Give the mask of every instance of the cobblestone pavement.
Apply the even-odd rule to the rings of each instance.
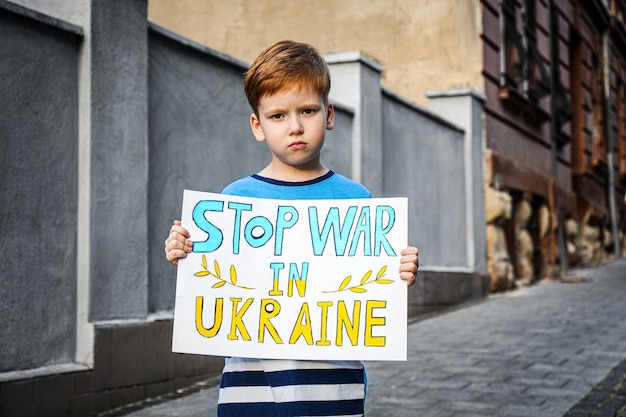
[[[366,416],[423,417],[583,417],[626,417],[626,260],[621,259],[592,268],[571,270],[569,276],[583,278],[582,282],[564,282],[546,281],[530,287],[491,297],[479,303],[420,318],[409,325],[409,356],[407,362],[366,362],[369,385],[366,404]],[[188,395],[168,400],[121,415],[128,417],[204,417],[216,415],[217,386],[211,386]]]

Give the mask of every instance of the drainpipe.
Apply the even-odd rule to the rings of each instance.
[[[606,134],[607,148],[608,181],[607,192],[612,234],[614,245],[614,253],[616,258],[620,258],[620,245],[617,220],[617,209],[615,199],[615,175],[614,162],[615,158],[614,147],[614,138],[613,131],[611,127],[611,104],[610,100],[611,96],[610,85],[610,64],[609,41],[609,29],[603,33],[603,52],[604,92],[605,131]]]
[[[558,60],[554,55],[550,61],[550,90],[552,93],[552,98],[550,103],[551,109],[551,120],[550,124],[551,140],[551,154],[552,174],[553,178],[551,191],[553,196],[553,201],[557,226],[557,242],[559,253],[560,274],[564,275],[569,267],[568,263],[567,250],[565,245],[564,232],[565,223],[562,218],[559,206],[557,191],[558,163],[557,155],[559,150],[557,144],[558,133],[557,118],[558,108],[554,99],[555,95],[557,71]],[[551,29],[549,36],[551,48],[551,53],[556,55],[558,50],[556,46],[558,34],[553,33]],[[548,4],[548,16],[553,20],[555,11],[552,0]]]

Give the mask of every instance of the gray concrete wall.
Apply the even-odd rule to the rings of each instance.
[[[149,215],[150,311],[172,310],[174,305],[175,281],[176,270],[164,258],[163,244],[173,220],[180,219],[183,188],[219,193],[231,181],[257,172],[269,162],[269,152],[265,144],[259,144],[252,135],[249,124],[249,118],[252,112],[243,92],[242,83],[247,64],[238,61],[196,44],[157,27],[150,30],[149,69]]]
[[[407,196],[409,200],[409,241],[420,248],[420,269],[444,268],[457,268],[468,272],[468,262],[466,249],[465,194],[463,147],[464,131],[459,128],[385,90],[382,111],[384,145],[383,150],[383,163],[384,171],[383,180],[385,196]]]
[[[77,150],[78,109],[77,90],[78,55],[81,29],[41,16],[34,19],[10,12],[13,8],[5,4],[0,10],[0,140],[0,252],[2,256],[2,267],[0,271],[0,372],[73,361],[75,345],[76,293]]]
[[[450,121],[462,127],[465,133],[464,140],[464,171],[466,211],[465,216],[468,229],[467,238],[467,252],[469,269],[483,274],[487,274],[486,259],[486,226],[483,169],[483,157],[485,146],[483,134],[483,122],[485,96],[472,90],[465,89],[461,90],[435,91],[428,93],[428,108]]]
[[[83,35],[81,42],[78,59],[78,186],[77,235],[76,267],[77,271],[76,294],[76,348],[75,357],[78,364],[89,366],[93,365],[94,337],[94,326],[90,319],[90,228],[91,158],[90,150],[91,134],[91,6],[92,0],[13,0],[9,3],[3,0],[2,4],[21,5],[27,7],[21,10],[26,15],[32,14],[36,10],[39,15],[36,19],[61,19],[57,22],[68,22],[81,28]]]

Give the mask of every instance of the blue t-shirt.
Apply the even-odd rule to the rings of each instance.
[[[328,171],[325,175],[308,181],[296,182],[281,181],[260,176],[256,174],[236,181],[226,187],[222,192],[224,194],[251,197],[292,200],[311,199],[337,199],[360,198],[370,198],[371,194],[367,188],[360,184],[332,171]]]
[[[265,417],[328,416],[362,416],[364,412],[366,377],[362,361],[311,361],[239,358],[226,358],[220,388],[218,403],[218,417],[238,417],[261,416]],[[303,182],[285,182],[254,175],[236,181],[225,188],[222,194],[261,198],[298,200],[307,199],[329,199],[370,198],[371,194],[366,187],[330,170],[327,174],[312,180]]]

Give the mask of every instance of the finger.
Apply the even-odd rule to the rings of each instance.
[[[419,265],[419,260],[417,256],[415,255],[406,255],[402,257],[400,261],[400,265],[413,266],[415,267],[415,270],[417,270]]]
[[[409,263],[407,262],[417,263],[418,259],[418,256],[415,254],[411,254],[407,255],[403,255],[400,260],[401,263]]]
[[[400,262],[402,263],[406,263],[411,262],[418,266],[419,266],[419,250],[415,247],[407,247],[401,251],[401,257]]]
[[[175,265],[177,265],[179,260],[186,257],[187,253],[186,252],[182,250],[178,250],[174,249],[175,250],[166,250],[166,257],[167,261]]]
[[[193,247],[193,242],[187,237],[186,237],[178,231],[172,230],[169,235],[165,242],[165,246],[168,248],[177,249],[182,249],[190,253]]]
[[[400,275],[400,279],[406,281],[408,287],[414,284],[416,277],[414,273],[406,272],[401,272]]]
[[[414,275],[416,274],[418,269],[416,264],[414,263],[402,263],[399,268],[399,272],[400,274],[405,273],[409,273]]]
[[[167,239],[182,243],[183,245],[191,247],[193,246],[193,241],[186,236],[180,233],[176,232],[172,232]]]
[[[401,256],[408,255],[414,255],[418,256],[419,252],[418,248],[410,246],[405,248],[401,251]]]
[[[181,241],[174,236],[171,235],[166,239],[165,244],[165,251],[168,252],[168,251],[177,249],[184,250],[185,244],[184,245],[184,241],[185,240]]]
[[[172,260],[170,259],[185,257],[190,252],[189,247],[178,241],[174,240],[171,240],[166,243],[165,249],[166,257],[171,258],[167,260]]]
[[[418,268],[418,252],[417,248],[412,247],[408,247],[401,251],[401,257],[399,269],[399,274],[401,279],[407,282],[407,286],[413,285],[415,281]]]
[[[179,233],[187,238],[190,237],[189,232],[189,231],[182,226],[179,220],[174,220],[174,224],[170,228],[170,233],[175,232]]]

